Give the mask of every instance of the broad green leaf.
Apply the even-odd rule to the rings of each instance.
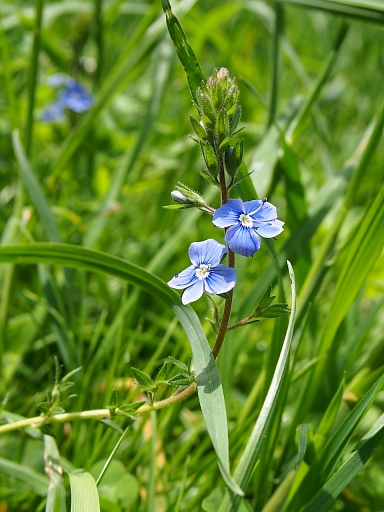
[[[95,480],[91,474],[87,472],[79,470],[80,471],[69,472],[69,477],[71,492],[71,512],[100,512],[99,498]]]
[[[172,11],[171,6],[168,0],[162,0],[162,7],[166,17],[167,27],[179,59],[186,73],[189,86],[192,98],[196,101],[196,91],[201,86],[201,82],[206,80],[197,58],[178,20]]]
[[[219,375],[209,344],[196,314],[191,307],[182,305],[178,295],[158,277],[150,272],[138,266],[120,258],[97,251],[74,245],[45,243],[33,243],[24,245],[4,246],[0,247],[0,262],[47,264],[52,265],[60,265],[108,274],[127,281],[140,287],[164,301],[173,311],[178,318],[190,342],[195,365],[196,379],[199,398],[206,425],[218,458],[220,470],[228,486],[236,493],[241,495],[242,491],[230,476],[229,465],[228,434],[226,411],[224,397]]]

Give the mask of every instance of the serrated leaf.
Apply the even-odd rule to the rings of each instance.
[[[169,361],[179,368],[182,372],[189,373],[189,367],[184,363],[176,359],[171,356],[168,356],[167,360]]]
[[[290,314],[290,309],[286,306],[289,306],[285,303],[277,303],[269,306],[261,311],[258,311],[255,315],[256,317],[261,318],[278,318],[286,316]]]
[[[150,376],[144,372],[136,368],[132,367],[131,366],[131,371],[136,380],[139,385],[146,389],[151,390],[155,388],[155,386]]]

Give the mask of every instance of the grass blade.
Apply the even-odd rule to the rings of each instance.
[[[179,296],[157,276],[140,267],[120,258],[97,251],[78,246],[65,244],[35,243],[26,245],[4,246],[0,247],[0,262],[29,263],[56,265],[60,265],[108,274],[127,281],[139,286],[149,293],[154,295],[168,304],[178,318],[190,342],[194,359],[199,399],[207,428],[217,455],[220,469],[224,479],[235,494],[242,494],[241,490],[231,477],[229,471],[228,429],[224,396],[217,367],[207,340],[197,315],[191,307],[181,305]]]
[[[367,434],[365,435],[340,468],[328,481],[304,509],[303,512],[325,512],[328,508],[342,491],[351,481],[362,468],[372,455],[375,449],[384,438],[384,415],[381,415]]]
[[[90,473],[83,471],[78,471],[74,472],[70,472],[69,476],[71,491],[71,512],[100,512],[99,498],[95,480]]]
[[[263,443],[264,436],[270,422],[274,407],[278,399],[281,389],[281,384],[289,363],[289,355],[293,335],[296,307],[296,292],[294,272],[290,262],[287,262],[291,281],[292,301],[292,306],[290,319],[283,345],[273,378],[263,405],[256,423],[234,474],[234,477],[241,487],[245,488],[253,471]],[[235,512],[239,508],[241,502],[238,497],[233,496],[230,498],[225,498],[219,510],[221,512]]]
[[[165,14],[168,30],[175,47],[179,59],[186,73],[189,86],[192,98],[196,101],[196,92],[198,88],[205,79],[205,77],[197,58],[178,20],[173,13],[171,9],[171,6],[168,0],[162,0],[162,7]]]
[[[20,166],[21,172],[30,195],[46,231],[48,238],[53,242],[61,242],[61,237],[54,219],[53,213],[51,211],[41,187],[32,170],[28,161],[22,145],[20,139],[18,132],[14,129],[12,136],[13,145],[16,157]]]

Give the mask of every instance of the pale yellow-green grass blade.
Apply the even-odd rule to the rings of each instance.
[[[71,512],[100,512],[100,507],[98,493],[95,480],[91,474],[87,472],[78,470],[80,471],[69,472],[69,476],[71,495]]]

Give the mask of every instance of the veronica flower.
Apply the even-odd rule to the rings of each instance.
[[[42,118],[45,121],[61,121],[64,117],[65,108],[78,113],[86,111],[92,106],[93,98],[82,85],[71,77],[62,73],[57,73],[49,78],[48,83],[53,87],[61,89],[58,94],[56,101],[47,107],[43,113]]]
[[[284,223],[277,219],[277,208],[270,203],[266,199],[260,200],[254,200],[243,203],[240,199],[230,199],[222,206],[215,210],[213,217],[213,224],[218,227],[223,228],[228,228],[225,235],[225,240],[231,250],[238,254],[249,257],[260,249],[261,243],[259,235],[265,238],[270,238],[274,237],[282,232]]]
[[[178,289],[185,289],[182,296],[182,303],[185,304],[196,301],[206,292],[214,294],[221,294],[229,291],[236,285],[236,270],[220,263],[223,257],[228,251],[227,247],[212,239],[199,242],[195,242],[190,245],[188,253],[192,264],[180,273],[175,275],[168,283],[170,287]]]

